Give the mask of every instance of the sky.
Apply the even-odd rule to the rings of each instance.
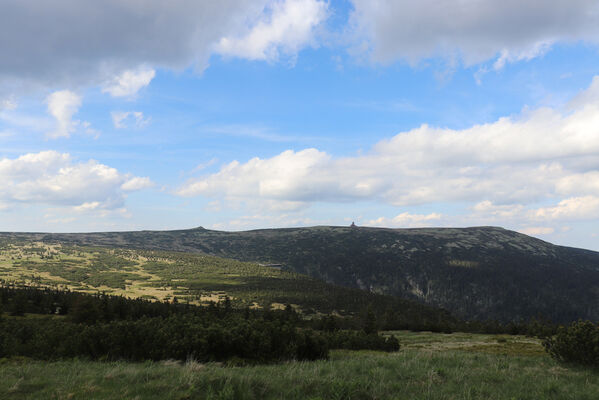
[[[73,232],[204,228],[235,231],[262,228],[352,224],[393,228],[499,226],[563,245],[599,250],[599,3],[594,0],[244,0],[172,0],[168,2],[145,0],[2,0],[0,10],[0,231]]]

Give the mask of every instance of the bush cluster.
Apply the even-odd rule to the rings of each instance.
[[[234,357],[257,362],[267,362],[293,359],[302,360],[312,360],[328,357],[328,344],[313,331],[299,330],[290,324],[279,320],[267,321],[259,319],[247,320],[236,318],[228,319],[218,322],[201,320],[198,316],[184,315],[174,315],[167,318],[158,317],[116,321],[87,325],[54,318],[7,318],[0,322],[0,357],[25,356],[40,359],[50,359],[76,357],[112,360],[124,359],[133,361],[175,359],[182,360],[189,358],[205,361],[223,361]]]
[[[122,359],[134,361],[172,359],[184,360],[191,357],[200,361],[220,361],[240,359],[252,362],[270,362],[286,360],[311,360],[328,358],[329,348],[399,351],[399,342],[393,337],[385,338],[368,328],[373,322],[367,320],[364,329],[319,331],[315,329],[320,323],[301,319],[291,306],[282,311],[239,309],[232,308],[230,301],[203,307],[186,304],[158,302],[107,295],[93,295],[59,290],[0,286],[0,311],[3,307],[10,317],[0,317],[0,357],[25,356],[40,359],[51,359],[75,357],[112,360]]]
[[[544,340],[543,344],[546,350],[553,358],[563,362],[568,362],[591,366],[599,366],[599,326],[589,321],[584,321],[580,320],[565,327],[559,327],[555,336],[549,337]]]

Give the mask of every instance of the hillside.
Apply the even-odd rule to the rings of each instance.
[[[201,254],[147,250],[92,247],[55,243],[46,243],[0,238],[0,283],[27,287],[36,286],[91,293],[100,293],[152,300],[207,305],[211,302],[224,303],[228,297],[233,308],[270,309],[284,309],[288,304],[308,318],[325,314],[361,317],[370,305],[376,310],[381,324],[392,322],[394,326],[433,329],[457,321],[449,313],[414,301],[337,286],[300,274],[250,262],[244,262]]]
[[[283,264],[284,269],[309,275],[327,282],[383,294],[402,296],[445,308],[462,317],[469,318],[512,320],[543,315],[558,321],[566,321],[580,318],[599,319],[599,252],[558,246],[516,232],[494,227],[461,228],[391,229],[354,227],[312,227],[308,228],[272,229],[238,232],[222,232],[200,228],[187,230],[70,234],[4,234],[0,237],[80,244],[203,253],[254,262]]]

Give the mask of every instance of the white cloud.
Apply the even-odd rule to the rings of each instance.
[[[471,213],[467,218],[478,223],[488,224],[507,223],[513,226],[518,226],[542,222],[552,224],[556,224],[565,221],[574,221],[599,219],[599,196],[587,195],[583,196],[566,198],[557,202],[557,204],[551,205],[537,206],[533,204],[528,205],[520,204],[512,204],[498,205],[488,200],[483,201],[476,204],[471,208]],[[526,229],[537,229],[534,227],[524,226],[526,227],[519,230],[524,233]],[[555,227],[544,227],[545,230],[551,229],[556,230]],[[562,227],[561,230],[564,231],[571,229]],[[546,232],[545,234],[554,233],[552,232]]]
[[[577,174],[572,174],[560,179],[556,182],[556,192],[561,195],[574,195],[578,193],[587,193],[599,196],[599,169]],[[597,169],[597,165],[589,167]],[[595,162],[599,163],[599,161]]]
[[[583,41],[599,43],[599,4],[593,0],[509,0],[498,2],[494,0],[465,1],[461,0],[376,0],[352,0],[355,9],[351,16],[351,23],[357,35],[357,47],[368,48],[374,60],[384,62],[402,59],[414,63],[426,58],[440,56],[450,59],[458,57],[468,66],[496,58],[494,68],[500,69],[508,62],[530,59],[543,54],[553,43]]]
[[[122,218],[130,218],[131,216],[128,210],[124,207],[116,208],[108,207],[100,202],[96,201],[92,202],[86,202],[78,206],[70,207],[71,211],[78,214],[84,214],[93,215],[101,218],[105,218],[111,216],[118,216]],[[72,220],[77,220],[74,218],[70,221],[64,221],[67,222],[72,222]],[[54,221],[47,221],[50,222],[56,222]]]
[[[31,153],[23,155],[15,159],[4,158],[0,160],[0,179],[3,183],[3,187],[0,193],[0,203],[7,205],[14,206],[21,204],[37,204],[60,207],[73,207],[79,211],[96,209],[113,210],[122,208],[125,200],[125,191],[137,190],[147,187],[151,184],[148,178],[135,177],[128,174],[124,174],[113,168],[92,160],[81,162],[75,162],[69,154],[52,151],[45,151],[38,153]]]
[[[439,203],[463,203],[471,206],[471,211],[478,219],[515,221],[520,217],[530,220],[542,218],[596,217],[593,198],[599,198],[599,101],[592,100],[573,110],[543,108],[532,110],[525,109],[519,116],[501,118],[494,122],[459,130],[422,126],[377,143],[369,152],[357,156],[337,158],[318,149],[288,150],[269,158],[254,158],[244,163],[234,161],[225,165],[217,172],[188,180],[176,193],[182,196],[201,196],[225,200],[237,205],[244,204],[254,207],[258,204],[291,204],[300,209],[316,202],[338,202],[377,201],[400,207]],[[556,199],[563,201],[554,208],[532,210]],[[405,220],[397,219],[397,223],[420,222],[405,214]],[[599,90],[594,84],[589,90]]]
[[[390,219],[383,217],[368,221],[367,224],[373,226],[398,227],[407,228],[433,226],[438,225],[443,216],[441,213],[419,214],[412,214],[408,212],[404,212]]]
[[[78,212],[87,212],[99,209],[103,205],[98,201],[94,201],[92,202],[85,202],[80,205],[76,206],[73,207],[74,210]]]
[[[254,24],[250,31],[240,37],[222,37],[215,49],[220,54],[256,60],[277,60],[280,53],[295,55],[300,49],[313,42],[314,29],[327,18],[327,3],[319,0],[283,0],[273,2],[269,15],[262,14],[258,22]]]
[[[121,189],[124,191],[135,191],[147,188],[154,186],[154,183],[147,177],[133,177],[121,185]]]
[[[599,197],[593,196],[581,196],[579,197],[574,197],[561,200],[557,205],[550,207],[543,207],[535,210],[531,213],[534,219],[541,220],[553,220],[594,219],[599,218]]]
[[[124,112],[122,111],[115,111],[111,113],[113,124],[116,129],[122,129],[130,127],[128,126],[133,126],[136,128],[140,128],[148,124],[150,120],[149,118],[144,118],[143,112],[135,111]]]
[[[46,99],[48,111],[56,120],[57,125],[54,131],[47,133],[50,138],[68,137],[75,131],[79,121],[73,121],[72,118],[74,114],[76,114],[81,105],[81,97],[75,93],[68,90],[52,92]]]
[[[204,179],[192,180],[178,190],[178,194],[184,196],[193,196],[199,194],[217,194],[226,192],[227,197],[258,197],[285,200],[292,193],[293,201],[300,200],[304,197],[313,200],[320,192],[324,193],[326,188],[322,187],[314,177],[315,172],[327,166],[331,157],[315,149],[307,149],[296,153],[290,150],[270,159],[262,160],[257,157],[244,164],[235,161],[221,168],[219,172],[211,175]],[[309,179],[311,188],[304,185]],[[328,185],[330,182],[322,182]]]
[[[522,50],[511,51],[507,49],[503,49],[500,54],[496,61],[494,62],[493,67],[495,70],[499,70],[503,69],[506,63],[511,63],[524,60],[528,61],[543,55],[550,50],[551,46],[551,42],[539,42],[535,43],[529,48]]]
[[[114,97],[133,97],[139,90],[148,85],[155,76],[155,70],[146,66],[142,66],[133,70],[126,70],[114,78],[103,87],[102,92],[107,93]]]

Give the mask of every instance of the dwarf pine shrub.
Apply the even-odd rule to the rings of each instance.
[[[599,326],[589,321],[584,321],[580,320],[565,327],[560,327],[555,336],[545,339],[543,343],[546,350],[553,358],[563,362],[569,362],[591,366],[599,366]]]

